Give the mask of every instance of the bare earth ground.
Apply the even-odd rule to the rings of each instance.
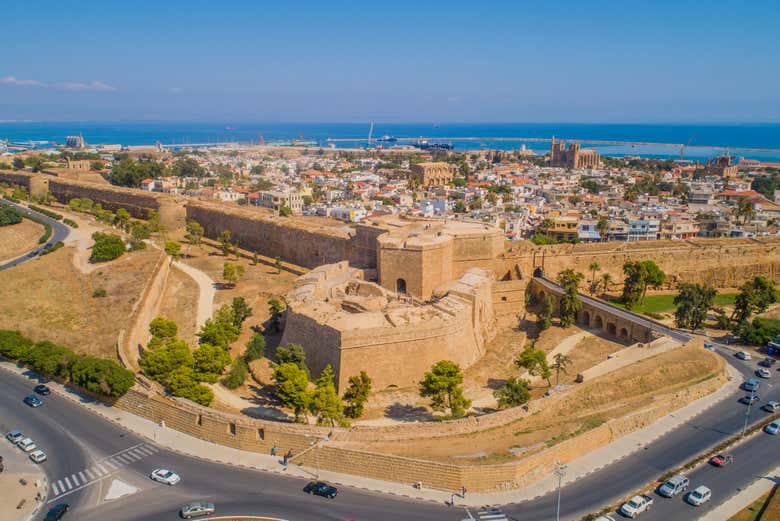
[[[115,261],[98,265],[88,274],[81,273],[71,260],[75,248],[67,247],[0,273],[0,328],[17,330],[37,341],[48,340],[66,345],[81,353],[114,358],[117,333],[122,327],[127,327],[133,303],[138,299],[142,286],[152,269],[156,253],[144,251],[126,254]],[[107,298],[92,298],[93,290],[99,287],[106,289]]]
[[[20,223],[0,227],[0,263],[13,259],[28,252],[37,246],[39,237],[44,233],[44,226],[24,218]]]
[[[697,382],[709,378],[718,370],[719,362],[715,356],[701,348],[683,347],[647,359],[619,371],[570,388],[566,398],[539,412],[506,425],[478,433],[443,437],[433,439],[372,442],[361,442],[360,449],[446,461],[470,459],[477,463],[508,461],[519,455],[533,453],[568,436],[593,428],[610,419],[641,410],[656,396],[675,392]],[[602,346],[603,352],[608,351],[608,346]],[[351,446],[347,441],[344,446]]]
[[[165,292],[160,310],[160,315],[177,322],[179,332],[178,336],[191,345],[195,345],[196,321],[196,315],[194,311],[197,306],[199,293],[197,284],[192,278],[178,269],[174,268],[169,273]]]

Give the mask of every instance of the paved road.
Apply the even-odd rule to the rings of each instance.
[[[62,223],[37,212],[35,212],[23,206],[14,203],[6,199],[2,199],[2,203],[16,208],[27,215],[33,215],[42,220],[52,225],[52,235],[46,244],[37,246],[33,251],[37,251],[44,247],[53,245],[60,241],[64,241],[70,233],[70,229]],[[0,271],[5,270],[35,258],[34,256],[23,255],[0,266]]]
[[[347,520],[459,520],[465,517],[462,510],[346,488],[335,501],[302,495],[303,480],[216,464],[170,452],[121,429],[60,396],[50,396],[42,408],[30,409],[20,401],[34,383],[3,371],[0,375],[0,414],[3,429],[18,428],[32,435],[51,457],[44,467],[51,482],[66,487],[65,477],[80,479],[83,472],[86,483],[55,495],[50,489],[50,497],[71,503],[83,521],[111,519],[119,521],[175,519],[178,506],[190,500],[203,499],[215,502],[222,513],[271,515],[292,521]],[[577,519],[587,513],[595,511],[642,486],[671,468],[685,462],[694,454],[739,432],[743,426],[745,407],[737,402],[740,393],[715,405],[687,424],[669,433],[643,450],[563,488],[562,519]],[[701,469],[692,475],[695,485],[701,481],[711,485],[715,494],[713,507],[754,477],[778,465],[778,438],[761,435],[735,451],[737,457],[734,466],[722,469]],[[553,518],[555,497],[550,494],[529,502],[504,506],[504,511],[516,520],[545,521]],[[657,504],[665,503],[643,517],[662,515],[668,520],[690,519],[692,510],[677,500],[659,500]],[[146,476],[154,467],[168,466],[183,475],[183,482],[175,488],[154,484]],[[108,502],[101,502],[101,493],[116,479],[139,488],[135,494]],[[780,400],[780,388],[765,380],[759,393],[763,402],[772,399]],[[752,376],[756,363],[736,360],[730,353],[723,354],[747,377]],[[766,413],[754,407],[750,423],[766,417]],[[771,442],[771,451],[763,448]],[[100,473],[101,465],[108,475]],[[772,378],[780,378],[776,370]]]
[[[658,322],[651,320],[641,315],[622,309],[581,293],[577,294],[582,301],[591,306],[606,312],[607,313],[644,326],[683,343],[688,341],[691,337],[687,334]],[[534,280],[557,294],[563,294],[563,290],[559,285],[552,281],[543,277],[534,277]]]

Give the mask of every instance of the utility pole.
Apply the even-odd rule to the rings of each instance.
[[[554,473],[558,478],[557,496],[556,515],[556,521],[560,521],[560,512],[561,496],[562,480],[565,475],[568,466],[566,464],[562,464],[558,461],[556,461],[556,467]]]

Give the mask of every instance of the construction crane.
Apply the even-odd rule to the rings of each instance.
[[[374,125],[374,123],[375,122],[371,121],[368,135],[368,145],[370,146],[372,143],[372,136]]]
[[[687,143],[687,145],[680,145],[680,159],[682,162],[685,148],[691,147],[690,146],[694,137],[694,134],[691,134]]]

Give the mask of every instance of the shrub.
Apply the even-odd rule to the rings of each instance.
[[[164,318],[165,317],[158,316],[151,321],[149,325],[149,332],[153,337],[164,338],[175,338],[178,333],[178,327],[175,321]]]
[[[19,331],[5,330],[0,330],[0,354],[10,359],[17,360],[31,348],[33,344],[32,340],[22,335]]]
[[[193,368],[181,366],[171,373],[169,381],[169,387],[172,394],[187,399],[205,406],[210,405],[214,398],[213,391],[207,387],[200,384],[195,379]]]
[[[29,205],[30,209],[51,218],[59,221],[63,219],[62,215],[52,211],[33,205]]]
[[[53,252],[63,247],[64,247],[64,245],[63,241],[59,241],[56,243],[48,248],[44,248],[44,250],[41,254],[41,255],[45,255]]]
[[[120,236],[113,234],[106,234],[99,232],[95,232],[92,237],[95,242],[90,258],[90,262],[104,262],[113,260],[121,256],[126,250],[124,242]]]
[[[187,343],[181,340],[175,339],[153,350],[145,352],[141,358],[140,363],[141,368],[148,377],[160,382],[165,383],[169,380],[169,376],[177,369],[187,367],[191,369],[194,362],[193,356]]]
[[[37,372],[46,375],[63,377],[67,377],[69,366],[76,357],[75,353],[66,347],[47,341],[37,343],[29,349],[19,357],[20,361],[29,365]]]
[[[105,289],[101,287],[94,289],[92,295],[93,298],[102,298],[107,296],[107,293]]]
[[[194,363],[194,375],[197,380],[211,383],[215,383],[226,366],[231,361],[230,356],[223,347],[202,343],[193,353]]]
[[[134,384],[134,376],[132,372],[112,360],[101,359],[89,356],[83,356],[75,359],[70,368],[70,378],[73,383],[92,392],[115,398],[124,395]]]
[[[78,224],[74,221],[72,219],[66,218],[62,220],[64,223],[72,228],[78,228]]]
[[[8,225],[17,224],[21,222],[23,217],[21,213],[15,208],[8,206],[2,205],[4,206],[0,206],[0,226],[4,226]]]
[[[742,341],[749,344],[759,345],[763,345],[767,343],[775,337],[780,337],[780,319],[756,317],[750,324],[746,321],[737,327],[737,331]]]
[[[241,358],[236,358],[233,362],[227,375],[222,379],[222,384],[229,389],[235,389],[243,385],[248,375],[248,367],[246,361]]]
[[[260,333],[254,332],[246,346],[247,348],[244,357],[247,362],[259,359],[265,356],[265,350],[266,346],[265,337]]]

